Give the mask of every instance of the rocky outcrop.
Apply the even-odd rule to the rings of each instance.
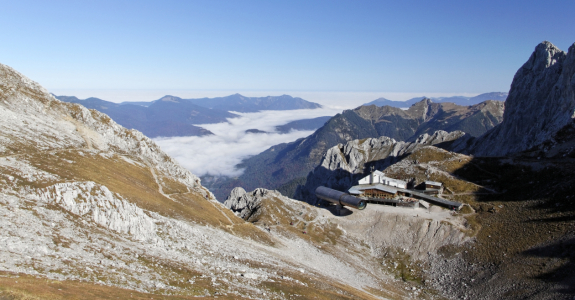
[[[86,216],[95,223],[99,225],[119,233],[130,235],[133,239],[141,241],[148,240],[156,236],[156,227],[153,219],[146,215],[142,209],[122,198],[121,195],[112,193],[108,188],[99,185],[93,182],[74,182],[70,183],[61,183],[40,190],[29,196],[34,199],[37,194],[39,200],[49,203],[58,205],[73,214],[81,217]]]
[[[232,210],[237,216],[247,221],[251,215],[255,214],[259,210],[261,203],[262,198],[267,196],[272,193],[279,194],[279,193],[261,188],[256,189],[248,194],[242,187],[237,187],[232,190],[230,194],[226,199],[224,203],[225,207]]]
[[[438,131],[430,135],[424,134],[416,138],[414,142],[401,142],[385,136],[361,140],[355,140],[330,148],[323,157],[321,164],[308,174],[305,185],[298,187],[294,198],[313,204],[318,200],[313,193],[318,186],[324,186],[343,191],[356,184],[359,179],[367,175],[372,167],[376,170],[382,170],[419,148],[430,145],[450,147],[453,142],[459,139],[463,140],[469,137],[465,133],[458,131],[449,133],[444,131]]]
[[[503,156],[529,149],[546,141],[554,139],[554,135],[564,127],[570,125],[575,115],[575,43],[570,48],[567,54],[549,42],[543,42],[537,46],[529,59],[516,73],[511,86],[502,123],[486,133],[475,141],[472,152],[479,156]]]

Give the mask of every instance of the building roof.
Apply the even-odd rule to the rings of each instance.
[[[381,172],[382,171],[375,170],[374,172],[370,174],[365,177],[362,178],[362,180],[368,178],[373,175],[379,176],[380,178],[381,179],[403,184],[405,185],[408,183],[405,181],[389,177],[386,176],[385,173]]]
[[[442,184],[441,182],[429,181],[425,181],[425,184],[428,185],[434,185],[441,186]]]
[[[462,203],[451,201],[444,199],[427,195],[423,193],[417,192],[413,190],[405,190],[403,191],[408,191],[410,193],[415,197],[424,199],[428,202],[432,203],[436,205],[439,205],[451,207],[455,207],[458,209],[463,205]]]
[[[399,190],[393,187],[381,184],[370,185],[368,184],[363,184],[361,185],[357,185],[352,187],[347,191],[351,194],[360,194],[361,192],[362,191],[370,189],[375,189],[394,194]]]

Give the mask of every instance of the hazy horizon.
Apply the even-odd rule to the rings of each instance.
[[[324,91],[298,91],[276,90],[241,90],[237,91],[231,90],[211,90],[159,89],[150,90],[142,89],[53,89],[49,91],[58,96],[75,96],[81,99],[93,97],[108,101],[117,103],[126,102],[137,102],[141,101],[145,102],[157,100],[166,95],[170,95],[186,99],[199,98],[209,98],[229,96],[237,93],[247,97],[259,97],[287,95],[294,97],[298,97],[308,101],[318,103],[327,107],[347,109],[356,107],[380,98],[384,98],[397,101],[405,101],[417,97],[442,97],[461,96],[472,97],[483,93],[494,92],[508,92],[506,91],[487,91],[480,93],[459,93],[455,92],[447,93],[434,93],[430,92],[426,93],[412,92],[408,93],[392,92],[374,92],[370,91],[364,92]]]

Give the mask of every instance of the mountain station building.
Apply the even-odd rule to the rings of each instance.
[[[400,180],[388,177],[386,177],[384,173],[376,170],[369,175],[359,180],[358,185],[375,185],[380,184],[384,185],[398,188],[403,189],[407,188],[407,182]]]
[[[395,206],[399,206],[417,208],[421,199],[428,205],[423,207],[429,207],[428,203],[442,206],[451,209],[458,210],[463,204],[456,202],[432,196],[428,194],[440,194],[443,188],[442,182],[428,181],[424,181],[425,190],[407,189],[407,182],[405,181],[388,177],[381,171],[373,171],[371,174],[359,180],[357,185],[353,186],[348,190],[348,194],[365,200],[372,203],[387,204]]]

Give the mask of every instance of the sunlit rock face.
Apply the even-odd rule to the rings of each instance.
[[[274,191],[270,191],[262,188],[255,189],[254,191],[248,193],[244,189],[240,187],[235,187],[231,192],[224,203],[226,207],[234,212],[239,217],[243,219],[247,219],[257,211],[261,205],[261,201],[262,197],[268,196],[269,194],[273,194],[276,196],[280,196],[280,194]]]
[[[360,140],[353,140],[345,144],[340,144],[327,150],[319,166],[307,175],[305,184],[298,187],[295,198],[315,205],[318,200],[314,193],[315,189],[319,186],[325,186],[339,190],[344,191],[357,184],[358,180],[369,173],[372,166],[376,170],[382,170],[416,150],[422,147],[433,145],[448,147],[461,144],[469,139],[469,135],[459,131],[449,132],[437,131],[432,134],[423,134],[416,138],[414,142],[402,142],[385,136]]]
[[[505,106],[506,106],[502,123],[486,133],[475,142],[474,154],[481,156],[504,156],[508,154],[526,150],[553,138],[555,133],[565,126],[570,124],[575,116],[575,43],[570,47],[567,54],[549,42],[543,42],[537,46],[530,58],[515,74]]]

